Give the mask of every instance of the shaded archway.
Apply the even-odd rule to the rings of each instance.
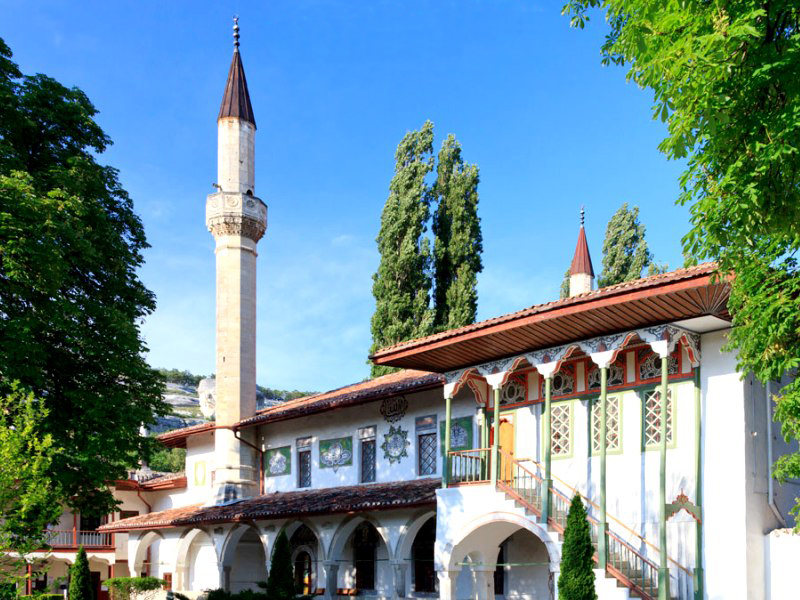
[[[221,562],[223,569],[223,587],[233,593],[248,589],[255,591],[259,589],[258,584],[266,581],[267,577],[266,562],[267,550],[258,529],[253,524],[242,524],[233,528],[229,533],[222,550]]]
[[[132,576],[145,575],[159,576],[154,566],[158,564],[158,552],[160,543],[163,539],[163,535],[158,531],[148,531],[135,540],[129,540],[129,556],[133,556],[132,566]],[[134,551],[130,552],[132,542],[134,546]]]
[[[452,572],[462,571],[455,583],[453,598],[469,597],[479,599],[494,598],[496,593],[511,597],[530,596],[552,598],[560,557],[554,538],[538,524],[510,513],[490,513],[471,523],[456,542],[446,553],[447,569]]]
[[[304,595],[309,595],[314,593],[318,587],[318,566],[320,558],[320,546],[317,536],[311,528],[304,523],[300,523],[294,530],[289,539],[292,556],[296,589]]]
[[[414,538],[411,548],[411,568],[412,590],[417,593],[436,593],[437,581],[434,559],[434,553],[436,537],[436,517],[430,517],[419,529]]]
[[[176,554],[175,576],[173,586],[174,590],[180,590],[197,592],[209,589],[220,588],[218,556],[211,536],[204,529],[193,529],[183,533],[179,542]]]
[[[340,566],[337,570],[336,585],[329,587],[343,588],[355,593],[369,593],[374,592],[380,595],[390,595],[393,581],[391,561],[393,557],[383,530],[372,521],[361,517],[355,517],[342,524],[332,540],[329,561],[334,561]]]

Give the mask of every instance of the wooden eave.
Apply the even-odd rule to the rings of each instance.
[[[602,335],[629,331],[633,329],[709,315],[730,321],[727,305],[729,283],[715,275],[715,264],[706,264],[595,291],[577,297],[537,306],[508,315],[381,350],[371,357],[375,364],[431,371],[441,373],[527,352]]]

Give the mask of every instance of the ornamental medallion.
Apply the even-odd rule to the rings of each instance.
[[[340,438],[320,441],[320,468],[331,468],[336,472],[339,467],[352,465],[353,451],[352,437]]]
[[[402,458],[408,456],[407,449],[410,444],[408,437],[408,430],[403,430],[399,425],[397,428],[390,426],[389,433],[384,434],[384,441],[381,446],[384,452],[384,458],[389,460],[390,464],[396,462],[400,462]]]
[[[400,396],[383,400],[380,411],[385,420],[389,423],[395,423],[404,417],[407,409],[408,403],[404,396]]]

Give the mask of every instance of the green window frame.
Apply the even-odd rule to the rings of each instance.
[[[622,426],[623,418],[623,393],[615,393],[607,395],[607,441],[606,454],[621,454],[623,450]],[[589,422],[589,456],[600,456],[600,397],[590,399]]]
[[[574,427],[575,413],[575,399],[568,400],[553,401],[551,405],[551,458],[555,460],[573,458],[575,445]],[[544,452],[544,418],[541,419],[542,424],[541,428],[542,434],[542,452]],[[544,410],[544,403],[541,403],[542,411]]]
[[[660,410],[660,397],[661,385],[639,389],[641,405],[641,444],[644,451],[658,450],[660,446],[660,422],[658,414]],[[677,431],[676,427],[677,419],[676,391],[672,386],[668,386],[667,395],[668,402],[667,411],[668,416],[667,427],[667,448],[674,449],[677,444]]]

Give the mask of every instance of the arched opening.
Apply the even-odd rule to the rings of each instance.
[[[412,569],[412,582],[414,591],[420,593],[435,593],[437,580],[434,562],[434,551],[436,536],[436,517],[431,517],[422,526],[415,536],[411,551]]]
[[[508,598],[552,598],[554,583],[551,570],[559,559],[551,541],[546,532],[537,529],[538,525],[530,523],[519,523],[498,519],[485,522],[468,532],[453,548],[448,561],[448,569],[460,572],[455,581],[455,598],[492,599],[496,596]]]
[[[374,527],[370,523],[364,522],[357,527],[351,537],[353,557],[353,562],[355,573],[355,587],[357,591],[375,591],[377,581],[377,550],[381,539]]]
[[[266,557],[261,539],[254,529],[248,528],[241,536],[236,544],[231,563],[228,590],[235,593],[248,589],[256,591],[260,582],[265,582],[267,578],[266,567]]]
[[[185,539],[187,546],[184,556],[180,556],[181,548],[179,552],[176,584],[178,589],[183,589],[187,591],[200,591],[208,589],[215,589],[220,587],[217,554],[212,540],[208,534],[201,530],[193,530]]]
[[[317,568],[319,552],[319,546],[317,538],[313,531],[306,524],[300,524],[290,537],[290,545],[294,570],[295,585],[298,591],[304,595],[313,595],[317,588]]]

